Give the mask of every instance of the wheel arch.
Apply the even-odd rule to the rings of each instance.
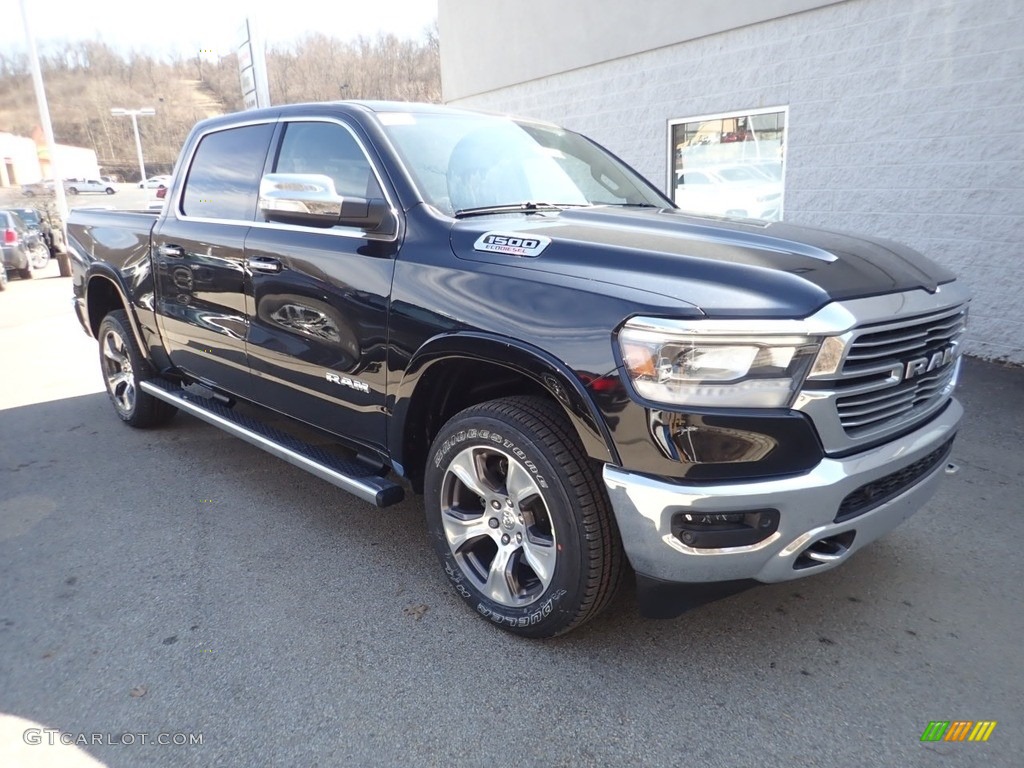
[[[87,319],[92,336],[98,338],[99,325],[107,314],[118,309],[125,309],[134,338],[142,351],[146,349],[137,318],[127,297],[127,293],[119,276],[114,269],[100,262],[96,262],[91,265],[85,288],[85,303]]]
[[[396,391],[389,425],[388,444],[395,468],[410,480],[418,493],[422,490],[423,469],[430,443],[445,422],[460,410],[499,397],[528,394],[544,396],[558,403],[579,437],[587,455],[598,461],[618,463],[617,452],[603,417],[581,381],[568,366],[542,350],[517,340],[476,332],[436,336],[424,344],[413,356]]]

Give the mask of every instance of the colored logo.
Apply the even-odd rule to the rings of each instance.
[[[984,742],[988,740],[998,721],[930,721],[919,739],[924,742],[951,741],[973,741]]]

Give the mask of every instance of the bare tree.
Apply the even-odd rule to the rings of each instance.
[[[41,59],[56,137],[58,142],[94,148],[104,168],[128,174],[137,166],[130,121],[110,116],[110,107],[155,106],[158,114],[139,121],[147,165],[157,172],[170,169],[187,134],[198,118],[242,109],[237,57],[233,54],[214,61],[176,56],[163,61],[143,50],[121,54],[100,40],[90,40],[43,52]],[[321,33],[311,34],[290,45],[270,48],[266,56],[273,103],[365,98],[437,101],[441,95],[436,25],[419,41],[398,39],[392,34],[343,40]],[[3,129],[29,136],[39,121],[26,56],[2,51],[0,55],[0,98]]]

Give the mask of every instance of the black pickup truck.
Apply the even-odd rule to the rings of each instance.
[[[163,212],[77,211],[69,220],[76,311],[86,332],[98,340],[100,365],[116,414],[131,427],[157,427],[182,409],[382,507],[401,500],[405,487],[423,495],[429,534],[450,584],[475,611],[506,630],[533,638],[565,633],[604,609],[630,565],[642,613],[662,617],[754,585],[824,573],[903,521],[931,497],[944,474],[963,409],[953,397],[969,298],[952,274],[898,243],[784,224],[691,217],[616,157],[583,136],[546,124],[429,105],[346,102],[285,106],[210,119],[196,125],[181,153]]]

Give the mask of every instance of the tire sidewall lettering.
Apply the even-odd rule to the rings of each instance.
[[[531,606],[532,610],[524,615],[510,615],[490,607],[481,602],[477,603],[476,610],[484,617],[499,625],[523,628],[537,625],[553,613],[557,604],[568,592],[564,589],[558,589],[553,593],[537,607]]]
[[[444,441],[441,446],[435,453],[433,459],[435,468],[440,469],[446,458],[452,449],[469,440],[487,440],[499,446],[519,460],[523,467],[529,471],[540,488],[546,490],[550,488],[548,481],[542,473],[536,463],[529,458],[526,452],[513,441],[496,432],[485,430],[468,429],[459,431]]]

